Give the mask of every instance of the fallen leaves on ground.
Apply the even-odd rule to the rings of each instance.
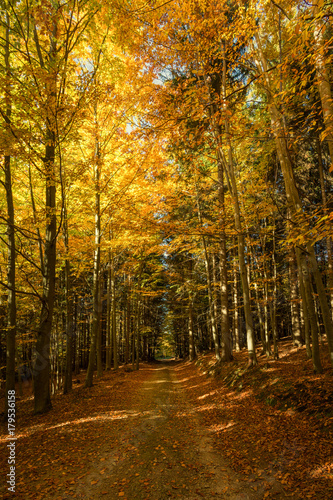
[[[234,361],[227,365],[217,365],[212,354],[200,357],[196,363],[199,368],[198,375],[193,379],[193,367],[190,363],[182,371],[182,377],[188,379],[186,390],[202,416],[205,423],[214,435],[216,447],[226,454],[233,469],[246,475],[253,481],[267,473],[272,474],[282,485],[287,494],[293,492],[303,498],[329,499],[333,497],[333,378],[327,350],[323,357],[324,374],[319,375],[313,372],[312,361],[307,359],[305,348],[297,349],[292,347],[291,341],[287,340],[279,344],[280,352],[280,360],[274,361],[260,356],[258,366],[252,369],[246,369],[247,350],[235,354]],[[207,385],[207,374],[211,377]]]
[[[185,440],[196,424],[192,417],[200,420],[203,431],[212,437],[216,452],[223,456],[228,466],[246,480],[252,491],[264,498],[312,498],[327,500],[333,495],[332,470],[333,443],[332,408],[333,378],[327,355],[323,360],[324,374],[318,375],[313,373],[311,361],[307,361],[304,349],[295,350],[288,341],[280,344],[280,361],[275,361],[259,358],[259,367],[246,371],[246,350],[235,354],[235,360],[229,365],[216,365],[212,354],[203,355],[195,362],[174,363],[173,369],[182,392],[176,394],[172,410],[180,421],[189,424],[184,429],[181,439]],[[101,379],[94,378],[94,387],[85,390],[79,381],[68,395],[57,394],[53,399],[53,410],[45,415],[32,416],[33,402],[30,394],[17,401],[18,421],[16,432],[16,470],[17,492],[15,498],[23,500],[49,498],[79,498],[76,485],[89,476],[90,488],[99,488],[100,494],[109,498],[123,498],[129,500],[127,489],[135,478],[149,497],[152,486],[147,465],[139,459],[142,447],[131,425],[138,418],[145,419],[145,412],[137,405],[141,389],[156,368],[156,364],[144,364],[139,371],[128,372],[123,369],[105,373]],[[181,452],[185,442],[166,439],[154,444],[149,452],[154,458],[149,465],[153,469],[159,466],[159,473],[172,472],[167,457]],[[199,464],[178,460],[177,483],[170,481],[170,495],[181,496],[187,482],[181,478],[192,474],[209,482],[215,472],[206,472]],[[111,478],[107,462],[111,459],[116,464],[121,462],[126,454],[136,456],[136,462],[114,484],[114,494],[102,483]],[[7,439],[6,428],[3,424],[0,440],[1,447],[0,470],[6,471],[8,467],[6,449]],[[11,498],[3,485],[0,491],[2,498]],[[276,483],[280,485],[283,496],[273,488]],[[184,396],[190,402],[191,410],[184,403]],[[92,463],[96,469],[93,475],[90,470]],[[205,494],[197,489],[198,498]],[[227,484],[224,495],[229,494]]]

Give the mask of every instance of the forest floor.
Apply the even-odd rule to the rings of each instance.
[[[13,497],[21,500],[58,499],[85,499],[164,500],[170,498],[181,498],[189,500],[212,499],[267,499],[280,498],[329,500],[333,495],[333,379],[327,356],[323,358],[324,371],[322,375],[315,375],[303,349],[292,349],[289,341],[280,343],[280,361],[268,361],[260,357],[258,367],[246,371],[246,350],[235,354],[235,360],[227,365],[217,366],[211,353],[200,357],[196,362],[170,361],[140,364],[140,370],[132,372],[122,369],[105,373],[90,389],[83,389],[84,374],[80,375],[70,395],[54,395],[52,411],[44,415],[32,416],[33,404],[30,386],[25,387],[24,397],[17,401],[18,420],[16,430],[16,494],[7,491],[6,475],[9,471],[6,425],[2,424],[0,439],[0,469],[1,473],[0,498],[7,499]]]

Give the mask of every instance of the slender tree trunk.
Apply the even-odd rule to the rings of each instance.
[[[140,346],[140,301],[139,296],[137,296],[136,313],[136,319],[135,317],[136,322],[135,327],[135,337],[134,341],[135,345],[135,369],[139,371],[139,366]]]
[[[189,358],[191,362],[195,359],[196,355],[195,343],[193,327],[193,301],[194,299],[192,290],[189,288],[188,297],[188,323],[189,345]],[[191,286],[193,279],[192,271],[193,265],[192,259],[190,257],[189,262],[189,286],[191,289]]]
[[[214,299],[212,289],[212,285],[211,272],[209,264],[209,256],[208,254],[206,240],[204,236],[202,236],[202,240],[204,251],[204,257],[206,270],[207,280],[207,286],[209,306],[209,321],[211,328],[216,360],[221,361],[217,329],[216,326],[216,318],[214,314]],[[201,228],[203,227],[201,211],[199,197],[198,188],[196,185],[197,193],[197,206],[199,223]]]
[[[134,310],[133,324],[132,327],[131,344],[132,356],[131,355],[132,366],[132,370],[136,369],[135,368],[135,352],[136,346],[135,342],[136,328],[137,306],[137,299],[135,299]]]
[[[238,268],[236,260],[236,248],[235,237],[233,240],[233,245],[235,249],[235,253],[233,261],[233,305],[234,309],[233,320],[233,329],[234,335],[235,351],[238,352],[240,351],[240,346],[239,325],[238,302]]]
[[[100,316],[99,312],[100,304],[99,296],[100,292],[100,287],[99,283],[100,277],[100,266],[101,252],[100,248],[101,238],[101,225],[100,202],[100,149],[97,120],[97,111],[95,106],[95,147],[94,160],[95,194],[95,242],[94,257],[93,280],[93,317],[90,346],[88,367],[86,375],[85,387],[91,387],[93,384],[93,376],[96,360],[96,354],[97,340],[99,333],[100,321]]]
[[[51,391],[51,395],[53,395],[55,391],[54,388],[55,368],[55,361],[54,336],[55,335],[51,336],[50,349],[50,371]]]
[[[304,338],[305,340],[307,357],[310,359],[312,358],[312,352],[310,342],[310,324],[308,311],[306,305],[306,300],[304,282],[302,273],[300,273],[300,269],[298,267],[299,288],[301,296],[302,301],[301,302],[301,306],[300,310],[301,314],[301,318],[304,324]]]
[[[225,211],[224,190],[224,178],[223,165],[221,161],[217,161],[218,169],[218,188],[219,210],[220,214],[219,221],[219,259],[220,281],[220,294],[221,314],[221,318],[220,322],[221,326],[221,360],[227,362],[233,360],[232,351],[232,336],[230,326],[228,296],[227,256],[225,227],[226,221]]]
[[[291,249],[289,255],[289,273],[290,295],[291,316],[292,324],[292,328],[293,344],[299,347],[302,345],[301,333],[299,317],[298,309],[298,305],[297,280],[295,264],[295,258],[294,249]]]
[[[277,268],[275,254],[276,256],[275,247],[275,228],[273,231],[273,248],[272,257],[273,277],[272,298],[270,304],[270,314],[272,331],[274,359],[276,360],[279,358],[278,345],[278,340],[276,311],[277,307],[276,305],[277,295]],[[275,227],[275,220],[273,223]]]
[[[80,372],[80,349],[83,342],[81,333],[81,329],[78,329],[78,316],[81,321],[83,317],[80,298],[77,294],[74,297],[74,322],[75,326],[74,345],[74,372],[77,376]],[[84,325],[83,320],[80,324]],[[82,354],[82,348],[81,351]]]
[[[257,311],[259,322],[260,336],[262,344],[262,351],[259,356],[263,356],[266,352],[266,342],[264,330],[264,325],[262,312],[262,308],[261,308],[259,295],[258,286],[256,282],[254,284],[256,303]]]
[[[221,116],[221,109],[212,103],[209,108],[211,125],[216,141],[218,148],[218,164],[222,165],[223,169],[226,173],[227,184],[232,198],[234,209],[235,224],[238,235],[238,253],[240,268],[241,281],[243,286],[244,306],[247,333],[249,356],[249,365],[256,364],[256,360],[254,344],[254,336],[252,316],[250,305],[249,288],[246,275],[245,253],[244,248],[245,248],[244,239],[242,232],[237,188],[235,180],[233,159],[232,152],[229,129],[229,124],[226,111],[227,104],[226,97],[226,60],[224,56],[222,83],[222,90],[224,117]],[[222,146],[222,128],[217,119],[217,115],[221,120],[224,119],[226,132],[229,157],[229,164],[226,160]],[[217,98],[221,98],[213,93],[208,79],[204,79],[206,84],[210,100],[214,103]]]
[[[99,282],[98,299],[98,325],[97,332],[96,351],[97,357],[96,355],[97,361],[97,377],[102,377],[103,373],[102,354],[102,327],[101,323],[102,311],[102,301],[103,279],[103,273],[101,268],[100,270]]]
[[[68,257],[65,258],[65,287],[66,309],[66,365],[64,386],[63,393],[66,394],[71,391],[72,385],[73,341],[73,296],[71,288],[70,263]],[[68,232],[68,227],[67,212],[66,201],[64,200],[63,230],[66,256],[68,256],[69,249]]]
[[[333,326],[325,289],[323,283],[321,274],[319,270],[313,246],[309,242],[306,247],[309,257],[310,264],[316,286],[318,296],[324,325],[328,343],[330,354],[330,358],[332,366],[333,364]]]
[[[14,207],[12,187],[11,166],[11,156],[6,152],[4,159],[5,185],[7,208],[7,227],[8,263],[7,279],[8,287],[8,309],[6,339],[6,383],[5,406],[5,421],[8,417],[8,397],[10,397],[10,391],[15,391],[15,354],[16,350],[15,346],[16,340],[16,256],[15,237],[14,214]],[[10,42],[9,38],[10,32],[10,22],[8,13],[6,13],[6,30],[5,53],[6,81],[6,87],[5,100],[6,104],[5,127],[7,132],[11,133],[9,128],[11,113],[10,76],[10,63],[9,59],[10,51]]]
[[[219,323],[218,318],[219,320],[218,303],[218,291],[217,286],[218,280],[217,275],[216,256],[214,252],[211,254],[211,258],[212,280],[212,290],[213,306],[213,310],[217,335],[218,339],[220,339],[219,330]]]
[[[227,110],[226,89],[226,82],[227,72],[225,52],[225,42],[223,45],[223,80],[222,84],[224,107],[226,140],[228,148],[228,162],[224,157],[222,147],[220,150],[221,158],[225,166],[228,177],[229,190],[232,197],[234,208],[234,213],[236,230],[238,234],[238,252],[240,269],[240,273],[243,292],[244,311],[245,317],[247,337],[248,357],[248,366],[257,365],[255,346],[255,341],[250,296],[249,284],[246,270],[245,247],[245,240],[241,220],[237,186],[235,176],[235,169],[231,139],[230,128]]]
[[[109,252],[108,266],[107,273],[107,310],[106,333],[106,370],[111,370],[111,364],[112,342],[112,330],[111,307],[111,298],[112,290],[111,267],[111,253]]]
[[[188,322],[189,342],[189,358],[191,362],[195,359],[196,355],[194,338],[193,325],[193,309],[192,298],[190,294],[189,298],[188,315]]]
[[[111,256],[111,273],[112,301],[111,305],[112,313],[112,336],[113,358],[113,363],[114,369],[118,369],[118,352],[117,339],[116,316],[116,294],[115,271],[115,265],[113,256]]]
[[[326,140],[328,144],[331,161],[333,165],[333,109],[332,94],[330,82],[329,70],[327,66],[326,67],[327,54],[325,54],[325,43],[324,39],[325,27],[323,20],[317,18],[314,25],[313,39],[314,43],[313,47],[315,52],[314,57],[314,63],[316,70],[316,74],[317,82],[321,103],[325,127]],[[315,16],[319,14],[319,7],[315,5],[313,8]]]
[[[303,279],[304,287],[305,301],[310,324],[311,328],[312,346],[312,358],[314,369],[317,373],[322,373],[322,367],[320,357],[319,349],[318,330],[315,310],[314,303],[312,295],[312,289],[308,267],[305,261],[304,255],[301,255],[301,251],[298,247],[296,250],[296,256],[298,265],[298,269],[301,269]]]
[[[330,236],[326,236],[327,260],[328,268],[327,277],[328,285],[330,302],[331,316],[333,320],[333,269],[332,246],[332,239]],[[321,145],[319,140],[317,137],[316,142],[318,157],[318,163],[320,183],[321,187],[322,199],[324,213],[328,212],[327,200],[323,168],[323,163]],[[332,233],[332,225],[330,222],[328,227],[330,235]]]
[[[268,281],[267,268],[265,260],[265,254],[263,258],[264,259],[263,264],[264,287],[264,323],[265,345],[265,353],[267,357],[271,357],[271,348],[269,335],[268,312],[269,303],[268,290]]]
[[[252,313],[251,306],[249,285],[246,268],[245,247],[245,240],[241,220],[240,206],[239,202],[237,186],[235,175],[235,169],[231,139],[230,126],[228,117],[226,85],[227,70],[225,52],[225,43],[223,43],[223,62],[222,87],[222,94],[223,102],[222,107],[218,109],[213,104],[210,108],[210,118],[218,149],[218,160],[223,166],[226,177],[228,187],[232,200],[234,211],[235,228],[238,234],[238,254],[243,295],[243,301],[247,336],[248,358],[248,367],[257,364],[257,360],[255,350],[255,342]],[[226,158],[222,146],[222,128],[215,118],[217,114],[224,123],[228,153],[228,161]],[[209,96],[211,97],[211,89],[206,79],[206,84],[208,87]]]
[[[29,163],[29,180],[30,194],[33,213],[34,225],[35,223],[38,241],[39,255],[39,257],[41,270],[43,275],[44,275],[44,266],[43,245],[42,239],[38,225],[36,208],[33,187],[33,182],[32,178],[31,167]]]
[[[130,288],[130,277],[128,277],[128,284],[126,298],[126,329],[125,350],[125,364],[129,363],[129,353],[130,349],[129,348],[131,324],[131,309]]]

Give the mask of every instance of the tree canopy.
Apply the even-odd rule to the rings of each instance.
[[[15,375],[27,369],[34,380],[36,414],[51,408],[51,395],[58,389],[71,390],[72,372],[87,369],[86,386],[91,387],[94,375],[126,362],[139,369],[139,362],[163,355],[194,358],[196,354],[212,348],[219,363],[231,361],[233,351],[248,348],[248,367],[256,365],[258,355],[279,358],[279,338],[291,336],[295,345],[304,346],[316,372],[322,373],[321,354],[325,338],[333,365],[332,182],[333,158],[332,51],[332,4],[327,0],[306,1],[240,0],[213,2],[206,0],[112,0],[104,4],[90,0],[30,0],[26,2],[1,1],[0,64],[0,150],[1,154],[0,243],[0,367],[8,391],[15,387]]]

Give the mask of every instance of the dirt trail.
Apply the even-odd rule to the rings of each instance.
[[[245,482],[232,471],[228,467],[222,456],[213,448],[212,439],[202,425],[195,408],[188,400],[182,386],[181,373],[177,369],[177,363],[169,362],[150,367],[150,373],[131,402],[131,407],[126,409],[117,444],[112,450],[108,449],[108,436],[105,436],[105,445],[90,466],[87,474],[79,480],[70,496],[64,495],[64,499],[73,498],[73,493],[76,498],[99,499],[99,498],[136,500],[163,500],[169,498],[180,498],[191,500],[204,498],[235,499],[264,499],[264,490],[253,491],[250,484]],[[277,492],[278,498],[285,498],[282,493]]]

